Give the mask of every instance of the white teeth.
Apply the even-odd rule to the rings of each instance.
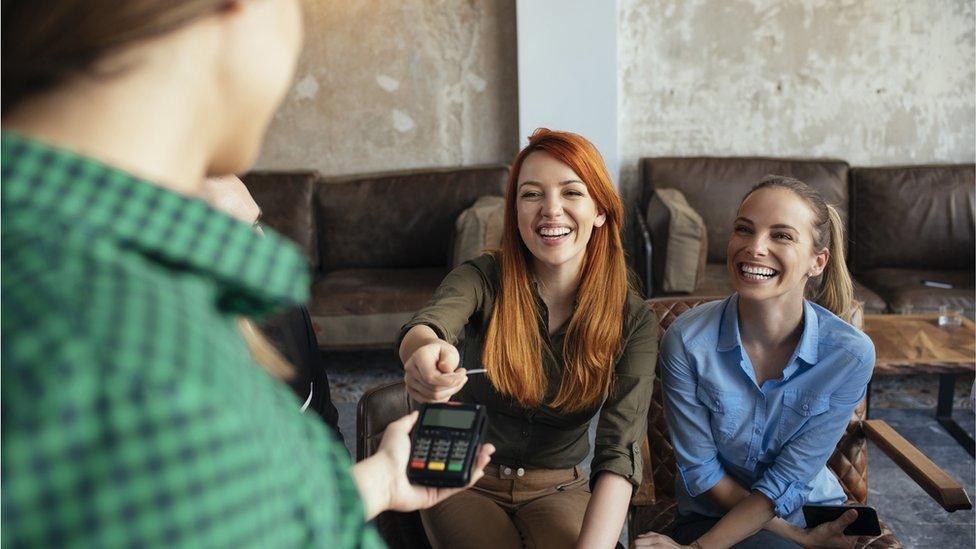
[[[764,267],[753,265],[743,264],[739,267],[743,277],[752,280],[768,280],[779,273],[776,271],[768,267]]]
[[[770,268],[747,265],[743,264],[741,269],[744,273],[751,274],[767,276],[773,276],[777,272]]]
[[[539,229],[539,234],[543,236],[552,237],[557,237],[567,235],[572,231],[566,227],[544,227]]]

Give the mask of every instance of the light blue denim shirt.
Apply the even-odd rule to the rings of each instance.
[[[806,503],[837,504],[845,502],[844,491],[826,464],[858,403],[864,398],[875,360],[874,346],[865,334],[811,301],[804,301],[804,327],[800,340],[780,378],[757,385],[753,367],[741,341],[737,312],[738,294],[726,299],[697,306],[678,317],[664,336],[661,358],[666,416],[678,463],[676,494],[679,514],[692,512],[715,517],[724,516],[725,510],[705,495],[726,473],[748,490],[762,492],[773,502],[775,514],[799,526],[805,526],[800,508]]]

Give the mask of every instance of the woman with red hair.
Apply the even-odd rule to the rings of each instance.
[[[640,449],[652,387],[657,348],[657,319],[628,284],[620,232],[623,210],[599,151],[587,140],[576,134],[538,129],[515,159],[507,184],[502,248],[461,265],[447,276],[428,305],[402,328],[399,349],[409,394],[419,402],[441,402],[452,399],[486,405],[489,413],[488,441],[498,448],[483,480],[465,494],[453,497],[421,514],[433,547],[613,547],[619,536],[630,498],[641,479]],[[588,425],[600,411],[589,480],[579,466],[589,452]],[[467,375],[482,368],[485,375]],[[463,339],[462,353],[455,347]]]

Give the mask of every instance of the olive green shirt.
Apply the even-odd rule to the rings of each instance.
[[[553,401],[561,383],[566,322],[550,338],[548,330],[548,309],[534,287],[539,316],[539,328],[545,346],[542,359],[549,386],[541,406],[528,409],[495,390],[483,374],[472,374],[466,385],[455,396],[456,400],[486,405],[489,413],[488,441],[497,447],[492,463],[531,469],[571,468],[582,462],[589,452],[588,425],[595,414],[600,413],[591,468],[591,480],[601,471],[610,471],[628,479],[636,488],[641,480],[640,448],[646,430],[646,416],[652,392],[658,343],[656,316],[635,292],[629,292],[621,318],[624,345],[621,354],[615,360],[613,380],[603,404],[572,413],[564,413],[545,404]],[[481,358],[484,338],[499,285],[499,273],[495,259],[488,254],[461,265],[448,274],[429,303],[402,328],[400,338],[413,326],[426,324],[447,342],[459,346],[462,366],[469,370],[484,367]]]

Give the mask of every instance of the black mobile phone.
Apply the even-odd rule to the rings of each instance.
[[[844,535],[859,536],[877,536],[881,534],[881,530],[876,510],[868,505],[804,505],[802,509],[808,528],[812,528],[824,523],[834,521],[849,509],[855,509],[858,513],[857,519],[844,530]]]
[[[479,447],[484,439],[487,427],[487,411],[483,405],[454,402],[423,405],[411,438],[411,456],[407,470],[408,480],[413,484],[440,487],[461,487],[469,484],[471,473]]]

